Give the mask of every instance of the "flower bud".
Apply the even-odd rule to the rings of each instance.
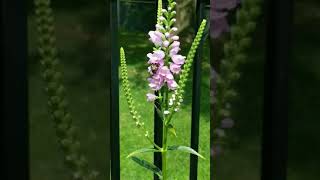
[[[175,41],[179,40],[179,36],[174,36],[171,38],[174,42]]]
[[[164,41],[163,43],[164,47],[168,47],[169,45],[169,41]]]

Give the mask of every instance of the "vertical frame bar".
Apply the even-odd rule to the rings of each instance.
[[[153,140],[158,146],[162,147],[163,126],[162,120],[161,119],[157,112],[156,108],[154,108],[154,131],[153,129],[154,135]],[[153,152],[153,157],[154,165],[155,165],[160,169],[162,170],[162,158],[160,153],[155,152],[154,154]],[[168,3],[167,1],[163,1],[162,3],[162,7],[165,9],[167,7]],[[153,179],[156,180],[160,180],[158,176],[155,174],[153,174]],[[158,9],[158,0],[155,0],[154,2],[156,7],[155,9]],[[155,105],[158,104],[159,104],[159,100],[155,100]],[[155,92],[155,95],[159,95],[159,91]],[[158,107],[160,108],[161,107],[157,106]]]
[[[120,149],[119,126],[119,58],[118,35],[118,18],[117,7],[118,5],[117,0],[111,0],[111,10],[110,8],[111,16],[110,24],[111,28],[111,57],[111,95],[111,123],[110,121],[111,127],[110,131],[111,135],[111,180],[120,180]]]
[[[111,3],[107,3],[107,24],[106,37],[107,41],[106,50],[106,58],[107,56],[106,63],[106,68],[107,72],[106,75],[107,81],[106,79],[107,95],[107,125],[106,129],[107,135],[107,143],[106,141],[107,148],[107,152],[106,157],[107,163],[106,178],[107,176],[109,180],[111,176],[111,119],[112,121],[111,114],[112,110],[111,109],[111,103],[112,105],[111,99],[112,95],[111,86],[112,79],[111,78],[111,68],[112,53],[111,46],[112,48],[111,41],[111,30],[112,32],[111,25]]]
[[[291,34],[293,14],[293,0],[284,0],[280,1],[274,0],[269,0],[267,3],[267,47],[265,74],[265,96],[264,103],[265,101],[263,126],[262,175],[262,180],[286,180],[287,152],[288,128],[288,93],[288,63],[291,57],[290,51],[291,41]]]
[[[1,3],[1,21],[3,29],[1,36],[2,40],[2,60],[3,66],[2,73],[4,86],[3,91],[4,104],[2,124],[2,132],[4,139],[2,143],[3,147],[2,161],[5,165],[4,175],[4,179],[10,179],[29,180],[29,165],[28,158],[29,154],[28,141],[28,90],[27,57],[28,53],[27,48],[27,1],[11,0],[3,0]]]
[[[162,143],[163,127],[163,123],[157,112],[155,108],[154,109],[154,141],[158,146],[162,147]],[[162,160],[161,153],[154,153],[154,164],[161,169],[162,169]],[[154,180],[159,180],[159,178],[155,173],[154,176]],[[155,101],[155,105],[160,103],[158,99]],[[156,91],[155,95],[159,96],[159,93],[160,92]],[[158,107],[160,108],[159,105]]]
[[[162,147],[163,143],[162,141],[163,131],[163,123],[161,119],[156,110],[156,108],[154,108],[154,141],[158,146]],[[160,153],[154,153],[154,165],[158,167],[158,168],[162,170],[162,157]],[[163,8],[164,8],[168,5],[167,2],[168,1],[163,1]],[[158,176],[155,173],[154,176],[154,180],[160,180]],[[156,10],[158,7],[158,0],[155,0],[154,2],[156,5]],[[159,100],[155,100],[155,105],[159,104],[160,103]],[[158,97],[159,93],[160,92],[156,91],[155,93]],[[158,106],[157,106],[157,107],[161,108]]]
[[[196,151],[198,151],[199,141],[199,125],[200,105],[200,94],[201,90],[200,86],[201,82],[201,61],[202,52],[201,54],[202,48],[202,44],[200,44],[194,63],[193,70],[193,78],[192,103],[191,136],[191,148],[195,150]],[[197,178],[198,166],[198,157],[194,155],[190,155],[190,180],[196,180]],[[197,0],[196,3],[196,24],[195,31],[197,31],[203,17],[203,14],[204,4],[203,0]]]
[[[220,56],[222,56],[216,53],[220,50],[216,49],[222,47],[221,43],[217,44],[219,45],[214,45],[214,41],[213,37],[211,37],[212,34],[211,31],[213,31],[215,27],[213,26],[212,19],[212,8],[215,8],[215,3],[214,5],[215,0],[210,0],[210,50],[210,180],[214,180],[214,172],[216,172],[215,167],[216,164],[214,155],[213,150],[214,152],[214,130],[215,124],[217,121],[215,117],[216,108],[215,103],[215,97],[217,85],[216,82],[217,73],[219,72],[220,60]],[[216,44],[218,41],[215,42]]]

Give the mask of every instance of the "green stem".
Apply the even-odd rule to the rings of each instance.
[[[167,152],[167,127],[164,121],[163,123],[163,144],[162,159],[162,168],[163,180],[167,180],[167,156],[166,158]]]
[[[163,125],[163,139],[162,156],[162,168],[163,180],[167,180],[167,149],[167,126],[166,121],[164,118]],[[168,107],[168,91],[167,87],[164,91],[164,105],[165,111]]]

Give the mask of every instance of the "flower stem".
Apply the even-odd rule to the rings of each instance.
[[[167,156],[166,158],[167,152],[167,127],[164,121],[163,123],[163,144],[162,159],[162,168],[163,180],[167,180]]]
[[[167,180],[167,155],[166,157],[167,153],[167,129],[168,131],[166,121],[164,118],[163,125],[163,145],[162,150],[163,148],[162,155],[162,168],[163,180]],[[165,96],[164,102],[164,106],[166,110],[168,107],[168,91],[170,91],[166,88],[164,91],[164,98]]]

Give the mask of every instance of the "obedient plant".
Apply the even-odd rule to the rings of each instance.
[[[43,78],[46,84],[45,90],[48,97],[48,108],[51,115],[51,119],[53,120],[59,144],[64,154],[64,160],[72,172],[72,179],[77,180],[91,180],[96,179],[98,172],[89,168],[87,160],[80,150],[80,144],[76,134],[76,128],[72,122],[72,118],[69,112],[66,97],[66,91],[62,81],[62,73],[58,70],[59,62],[54,31],[54,22],[52,10],[50,6],[50,0],[34,0],[37,26],[38,33],[39,35],[38,50],[40,57],[42,67],[42,71]]]
[[[148,66],[146,71],[149,75],[147,82],[151,91],[146,94],[146,100],[154,104],[155,99],[159,103],[155,103],[155,108],[163,124],[163,143],[162,147],[154,143],[149,132],[144,125],[142,118],[135,107],[135,103],[131,94],[131,90],[129,84],[127,70],[125,52],[123,48],[120,49],[121,71],[122,82],[131,115],[137,127],[144,131],[146,139],[155,147],[149,148],[142,148],[128,155],[129,159],[130,158],[140,165],[158,175],[160,179],[166,180],[169,179],[167,172],[167,153],[171,151],[176,151],[187,152],[203,158],[199,153],[189,147],[180,145],[168,145],[167,140],[168,133],[173,126],[173,120],[174,114],[178,112],[182,102],[183,102],[184,91],[196,51],[202,39],[202,36],[207,23],[204,19],[200,26],[187,56],[180,55],[180,46],[179,37],[176,33],[178,29],[174,26],[176,19],[174,18],[176,14],[175,8],[177,3],[172,0],[168,0],[168,5],[166,9],[162,9],[162,0],[158,0],[157,23],[154,30],[149,32],[150,40],[154,45],[153,52],[147,54],[147,62]],[[148,152],[157,152],[161,153],[162,159],[162,168],[157,167],[151,163],[138,157],[136,155]]]

